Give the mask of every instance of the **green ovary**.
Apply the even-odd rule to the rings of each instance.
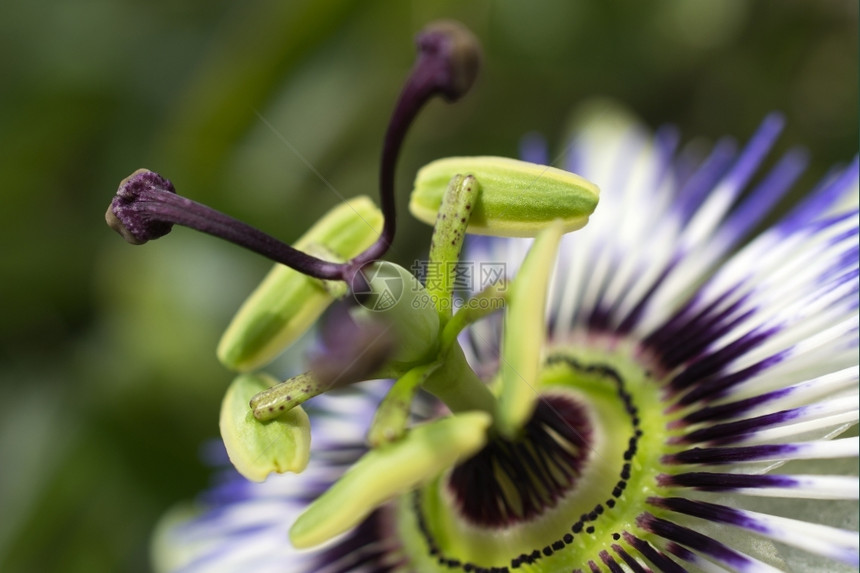
[[[491,527],[470,523],[459,508],[449,485],[448,472],[413,494],[404,496],[397,501],[397,530],[413,571],[462,571],[466,563],[485,569],[518,566],[518,571],[539,572],[567,571],[585,566],[590,559],[599,562],[598,552],[606,550],[612,553],[611,544],[627,545],[612,535],[628,531],[639,532],[634,520],[646,508],[645,499],[657,492],[656,475],[667,470],[659,461],[667,451],[666,441],[671,436],[666,424],[676,417],[665,413],[659,383],[639,364],[631,358],[632,351],[585,350],[556,347],[549,349],[540,377],[540,394],[566,398],[580,405],[587,414],[592,432],[588,447],[584,451],[580,474],[558,502],[532,518],[510,525]],[[623,474],[624,463],[630,463],[629,477],[620,495],[612,494]],[[596,519],[584,521],[578,533],[572,527],[594,510],[599,503],[603,509]],[[629,461],[624,458],[633,436],[637,445]],[[516,562],[520,556],[531,555],[536,551],[540,553],[538,560]]]

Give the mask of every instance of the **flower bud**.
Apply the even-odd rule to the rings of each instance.
[[[219,360],[227,367],[239,371],[249,371],[264,365],[273,359],[306,331],[335,299],[331,289],[323,281],[309,277],[291,268],[279,264],[274,266],[264,280],[244,303],[221,338],[217,352]],[[361,196],[353,199],[331,210],[295,243],[298,250],[330,253],[347,260],[357,255],[373,243],[382,227],[382,214],[368,197]]]
[[[300,406],[295,406],[277,418],[263,422],[256,419],[248,405],[252,397],[276,384],[276,380],[267,375],[240,375],[232,382],[223,399],[219,423],[221,435],[231,462],[239,473],[250,480],[261,482],[271,473],[300,472],[307,466],[310,450],[310,423],[307,415]]]
[[[583,227],[598,203],[599,191],[597,186],[577,175],[555,168],[507,158],[486,156],[482,157],[456,157],[437,160],[423,167],[417,174],[410,202],[410,210],[415,217],[428,224],[434,224],[445,192],[452,177],[458,174],[475,176],[480,189],[471,210],[467,232],[473,234],[518,237],[533,237],[555,220],[562,220],[564,233]]]

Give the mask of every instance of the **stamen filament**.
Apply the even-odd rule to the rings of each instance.
[[[412,369],[396,381],[378,407],[369,431],[367,440],[371,447],[377,447],[385,443],[399,439],[406,433],[413,400],[418,389],[440,365],[439,361],[428,364],[419,366]]]
[[[472,410],[478,410],[493,414],[496,410],[496,399],[488,387],[477,375],[468,364],[460,346],[455,344],[444,354],[440,355],[439,359],[443,364],[431,374],[424,383],[424,389],[428,391],[444,402],[447,407],[453,412],[464,412]]]
[[[503,309],[507,301],[507,282],[505,278],[490,285],[467,301],[445,325],[440,338],[441,349],[448,349],[457,342],[457,337],[462,330],[481,319],[499,310]]]

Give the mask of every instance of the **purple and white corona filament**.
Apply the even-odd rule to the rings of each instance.
[[[194,515],[175,513],[161,524],[155,544],[156,567],[163,572],[429,572],[856,571],[858,567],[858,311],[858,162],[835,168],[785,214],[775,215],[806,165],[803,153],[791,150],[766,171],[762,167],[783,125],[773,114],[740,150],[729,140],[718,141],[706,157],[678,145],[679,136],[667,128],[650,137],[632,123],[588,121],[575,133],[563,167],[596,182],[602,190],[600,206],[585,229],[562,239],[548,296],[537,406],[521,434],[512,440],[494,434],[479,452],[423,484],[379,506],[360,525],[318,549],[296,550],[287,541],[287,531],[307,505],[336,481],[366,450],[364,437],[385,388],[381,382],[356,384],[344,396],[322,395],[308,402],[315,433],[310,464],[302,475],[271,476],[263,483],[250,483],[227,469],[226,477],[202,498]],[[458,338],[471,368],[492,386],[502,361],[503,318],[496,313],[470,325]],[[467,241],[461,261],[501,263],[515,277],[530,240],[482,237]],[[523,154],[534,163],[548,163],[542,141],[529,138]],[[444,411],[431,402],[419,402],[422,420]]]

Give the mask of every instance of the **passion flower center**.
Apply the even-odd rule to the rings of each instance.
[[[570,397],[548,394],[538,401],[534,414],[517,439],[511,440],[500,437],[493,439],[477,454],[454,468],[448,479],[448,487],[462,517],[474,525],[491,528],[501,528],[532,519],[552,508],[574,487],[591,450],[593,429],[585,408]]]
[[[662,385],[637,361],[635,346],[618,343],[611,349],[555,346],[550,349],[538,381],[544,400],[518,439],[507,443],[494,439],[484,450],[440,478],[398,501],[397,529],[414,571],[470,571],[478,573],[505,572],[517,570],[550,571],[598,570],[603,555],[627,544],[621,537],[647,508],[647,498],[658,494],[657,476],[666,469],[658,462],[666,447],[668,422],[659,390]],[[562,468],[574,477],[565,479]],[[508,463],[515,454],[518,462]]]

